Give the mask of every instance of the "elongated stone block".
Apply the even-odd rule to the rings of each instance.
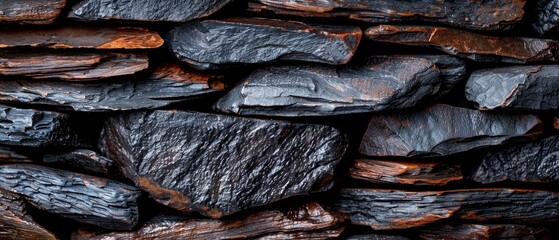
[[[100,155],[96,152],[91,150],[83,149],[77,149],[72,151],[66,152],[46,154],[43,158],[43,162],[49,164],[57,166],[61,166],[71,168],[76,171],[88,174],[98,174],[104,176],[109,176],[109,173],[114,165],[112,160],[106,158]]]
[[[0,23],[34,24],[52,24],[60,14],[66,4],[66,0],[11,0],[0,2]]]
[[[559,109],[559,97],[556,92],[559,87],[559,65],[541,65],[539,66],[524,66],[506,67],[493,69],[477,70],[472,73],[466,85],[466,96],[468,100],[473,101],[476,106],[481,110],[504,109],[521,109],[544,110],[555,110]]]
[[[510,28],[524,17],[525,0],[507,0],[503,1],[495,0],[470,1],[426,0],[413,1],[397,0],[388,1],[376,0],[328,0],[324,1],[304,0],[289,1],[279,0],[252,0],[249,4],[249,10],[256,12],[264,12],[269,11],[282,15],[292,15],[304,17],[317,17],[326,18],[331,17],[355,19],[375,23],[400,22],[421,22],[442,24],[478,30],[494,30]]]
[[[221,111],[244,115],[297,116],[317,116],[334,115],[369,112],[412,107],[420,103],[438,90],[441,84],[439,76],[439,71],[432,62],[421,58],[389,58],[376,61],[371,61],[357,65],[337,67],[310,65],[293,65],[263,68],[255,71],[216,103],[215,108]]]
[[[449,225],[435,226],[419,230],[419,236],[423,239],[435,240],[444,239],[450,240],[473,239],[547,239],[551,240],[552,238],[551,232],[546,227],[536,227],[523,225],[507,224],[461,224],[457,225]]]
[[[506,189],[477,189],[419,192],[395,190],[365,189],[342,189],[335,208],[342,213],[346,213],[353,224],[369,226],[376,230],[404,229],[423,226],[445,219],[454,218],[480,222],[495,221],[517,223],[537,223],[558,221],[559,217],[559,193],[534,190]]]
[[[549,61],[556,62],[559,60],[556,49],[559,48],[559,42],[553,40],[532,38],[512,37],[499,37],[481,34],[455,29],[440,27],[381,25],[367,29],[365,33],[367,37],[373,40],[378,41],[435,48],[449,54],[471,59],[476,61],[487,62],[502,62],[521,63],[541,61]]]
[[[221,68],[238,64],[262,63],[280,60],[294,60],[324,63],[337,65],[347,63],[352,57],[356,50],[361,38],[362,32],[360,28],[348,26],[337,26],[315,25],[300,22],[258,18],[229,18],[231,19],[217,20],[193,21],[177,27],[166,36],[170,51],[179,59],[199,69],[206,69]]]
[[[363,154],[370,156],[394,156],[407,157],[442,156],[487,147],[499,145],[512,141],[533,139],[540,135],[543,129],[540,119],[534,115],[511,114],[501,113],[490,113],[456,107],[448,105],[438,104],[425,109],[411,111],[403,113],[394,113],[386,115],[377,115],[373,116],[361,143],[359,151]]]
[[[37,208],[72,219],[78,222],[96,225],[104,228],[128,230],[134,227],[138,220],[138,211],[137,200],[141,192],[131,186],[111,180],[45,167],[27,164],[15,164],[11,165],[0,165],[0,188],[22,195],[30,203]]]
[[[249,208],[263,205],[296,195],[303,195],[316,191],[322,191],[331,188],[334,168],[344,154],[347,144],[344,136],[337,130],[331,127],[316,125],[296,124],[280,121],[260,120],[204,113],[172,111],[150,111],[126,114],[110,118],[104,126],[100,142],[100,148],[105,156],[115,161],[125,176],[134,181],[138,187],[147,192],[158,202],[186,212],[195,211],[213,218],[219,218]]]

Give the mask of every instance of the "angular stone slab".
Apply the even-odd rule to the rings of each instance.
[[[140,195],[140,191],[131,186],[111,180],[62,170],[27,164],[15,164],[11,165],[0,165],[0,188],[19,194],[35,207],[39,209],[84,223],[98,226],[109,229],[129,230],[135,226],[138,220],[138,211],[137,200]]]
[[[539,66],[519,66],[480,70],[475,71],[471,74],[466,86],[466,96],[468,100],[473,101],[476,106],[481,110],[504,109],[558,110],[559,108],[559,97],[556,92],[559,87],[559,65],[541,65]]]
[[[117,163],[124,175],[134,181],[138,187],[147,192],[158,202],[186,212],[195,211],[213,218],[217,218],[249,208],[264,205],[289,197],[331,188],[334,168],[344,154],[347,144],[344,136],[335,128],[319,125],[293,124],[288,122],[252,119],[204,113],[171,111],[150,111],[133,113],[112,117],[105,123],[100,141],[100,148],[103,154]]]
[[[163,45],[164,41],[157,33],[143,28],[120,27],[116,28],[101,27],[67,26],[58,28],[47,28],[15,29],[4,30],[0,32],[0,48],[21,47],[40,47],[42,48],[69,49],[145,49],[157,48]]]
[[[559,47],[559,42],[553,40],[532,38],[512,37],[498,37],[486,35],[460,30],[442,27],[381,25],[369,28],[365,32],[366,36],[372,40],[385,42],[434,48],[450,54],[482,62],[501,62],[522,63],[540,61],[548,61],[557,62],[559,59],[555,50]]]
[[[361,39],[362,31],[359,27],[343,26],[312,25],[300,22],[258,18],[232,18],[221,20],[194,21],[175,28],[166,36],[170,51],[179,59],[198,69],[212,69],[241,64],[262,63],[280,60],[293,60],[323,63],[337,65],[347,63],[353,56]]]
[[[88,174],[96,174],[104,176],[109,176],[109,173],[114,165],[112,160],[106,158],[94,151],[85,149],[77,149],[72,151],[66,152],[46,154],[43,158],[43,162],[49,164],[57,166],[62,166],[66,167],[71,168],[76,171]]]
[[[157,68],[147,77],[132,77],[128,79],[117,79],[110,81],[83,83],[72,83],[61,81],[13,80],[0,80],[0,103],[24,105],[29,106],[50,106],[58,109],[85,112],[106,112],[158,108],[205,96],[214,93],[222,91],[225,87],[222,75],[218,75],[194,72],[176,65],[165,65]]]
[[[66,4],[66,0],[10,0],[0,2],[0,23],[34,24],[52,24],[59,15]]]
[[[22,147],[53,147],[57,146],[78,147],[87,145],[80,138],[73,127],[71,126],[72,118],[67,114],[47,111],[43,111],[28,109],[21,109],[0,105],[0,145],[4,145]]]
[[[4,190],[0,189],[0,239],[7,240],[37,239],[46,240],[57,240],[57,237],[49,231],[35,222],[31,216],[27,214],[25,203],[18,195]]]
[[[6,147],[0,146],[0,163],[7,163],[11,162],[15,163],[26,162],[31,162],[30,158],[27,156],[14,149],[13,149]]]
[[[309,203],[292,209],[282,210],[266,210],[226,220],[204,219],[195,219],[183,217],[157,217],[145,224],[138,230],[134,232],[97,233],[85,231],[73,232],[72,240],[91,240],[142,239],[209,239],[283,239],[330,239],[338,237],[343,229],[342,224],[344,220],[337,214],[326,210],[317,203]]]
[[[493,221],[517,223],[540,223],[557,221],[559,217],[559,193],[535,190],[503,189],[470,189],[442,191],[418,192],[395,190],[365,189],[342,189],[335,207],[339,212],[346,213],[353,224],[369,226],[376,230],[385,230],[404,229],[423,226],[440,220],[452,218],[480,222]]]
[[[554,183],[559,182],[559,136],[553,136],[540,140],[518,145],[514,145],[501,150],[489,152],[483,159],[482,164],[473,172],[472,180],[483,183],[494,183],[506,181],[534,182],[541,183]]]
[[[263,12],[270,11],[282,15],[292,15],[304,17],[316,17],[327,18],[332,17],[353,19],[375,23],[400,22],[421,22],[442,24],[478,30],[494,30],[510,28],[524,17],[525,0],[507,0],[503,1],[495,0],[473,2],[469,1],[427,0],[414,1],[396,0],[389,1],[373,0],[328,0],[324,1],[304,0],[291,1],[275,0],[252,0],[249,4],[249,10],[256,12]]]
[[[420,103],[440,88],[441,82],[439,75],[439,71],[432,62],[421,58],[388,58],[377,61],[372,61],[354,66],[348,66],[334,67],[318,65],[293,65],[270,67],[258,69],[219,100],[214,107],[218,110],[241,115],[258,115],[281,116],[321,116],[360,113],[412,107]]]
[[[499,145],[512,141],[533,139],[540,135],[543,129],[540,119],[536,115],[496,113],[490,113],[456,107],[448,105],[438,104],[425,109],[415,110],[403,113],[396,113],[385,115],[377,115],[373,116],[361,143],[359,151],[365,155],[378,157],[383,156],[417,157],[432,156],[442,156],[487,147]]]
[[[35,79],[44,79],[53,78],[62,79],[68,81],[85,81],[102,79],[112,77],[130,75],[147,69],[149,64],[147,55],[143,54],[121,53],[72,53],[30,52],[13,52],[0,52],[0,75],[17,76],[26,76]]]
[[[356,159],[349,170],[349,175],[353,178],[367,181],[376,184],[416,185],[419,186],[443,186],[453,182],[459,181],[463,179],[462,170],[461,165],[438,162],[414,162],[398,161],[380,160]]]
[[[74,19],[85,21],[110,20],[138,21],[153,22],[184,22],[199,18],[208,16],[217,11],[232,1],[230,0],[182,0],[170,2],[155,0],[132,1],[126,0],[118,0],[109,2],[102,0],[84,0],[73,6],[71,11],[68,17]]]
[[[443,239],[448,240],[477,239],[552,239],[552,236],[548,228],[542,227],[535,227],[523,225],[507,224],[461,224],[459,225],[449,225],[435,226],[419,230],[419,235],[422,239],[437,240]]]
[[[535,0],[536,4],[533,10],[535,15],[532,25],[533,29],[541,35],[543,35],[549,32],[556,32],[559,26],[559,0]]]

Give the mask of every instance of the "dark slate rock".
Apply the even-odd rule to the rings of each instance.
[[[534,190],[502,189],[458,190],[418,192],[395,190],[363,189],[342,189],[336,204],[337,210],[348,215],[353,224],[369,226],[376,230],[404,229],[423,226],[445,219],[454,218],[480,222],[493,221],[517,223],[534,223],[551,222],[559,220],[559,193]]]
[[[468,100],[473,101],[478,108],[483,110],[500,109],[522,109],[545,110],[555,110],[559,109],[559,97],[557,93],[559,86],[559,65],[542,65],[540,66],[524,66],[506,67],[493,69],[477,70],[472,73],[466,85],[466,96]]]
[[[294,60],[324,63],[337,65],[347,63],[352,57],[356,50],[361,38],[362,32],[359,27],[341,26],[313,25],[300,22],[258,18],[233,18],[220,20],[193,21],[177,27],[170,32],[166,37],[170,50],[177,58],[199,69],[208,69],[221,68],[237,64],[261,63],[279,60]]]
[[[215,219],[252,207],[264,205],[289,197],[329,189],[332,185],[333,169],[345,153],[346,141],[339,131],[331,127],[316,125],[294,124],[282,121],[260,120],[204,113],[169,111],[151,111],[131,113],[110,118],[105,124],[100,142],[100,148],[105,156],[115,161],[125,176],[134,181],[139,188],[148,192],[158,202],[186,212],[195,211]]]
[[[535,0],[536,4],[534,9],[533,9],[535,17],[534,21],[532,24],[533,29],[541,35],[543,35],[549,32],[557,32],[559,24],[559,0]]]
[[[111,1],[97,0],[84,0],[74,6],[69,14],[69,18],[85,21],[108,20],[142,21],[153,22],[158,22],[162,21],[169,22],[184,22],[199,18],[208,16],[217,11],[232,1],[230,0],[181,0],[169,2],[168,1],[152,0],[133,1],[127,0],[115,0]]]
[[[2,0],[0,3],[0,23],[34,24],[52,24],[60,14],[66,4],[66,0]]]
[[[83,83],[73,83],[61,81],[11,80],[0,80],[0,103],[33,106],[49,106],[56,109],[86,112],[103,112],[144,109],[158,108],[204,96],[224,90],[223,76],[219,75],[200,73],[185,69],[175,65],[167,65],[156,68],[149,77],[138,76],[127,79],[117,79],[110,81]]]
[[[112,170],[113,165],[113,161],[104,157],[100,155],[94,151],[85,149],[77,149],[72,151],[66,152],[46,154],[43,158],[43,162],[50,165],[59,166],[70,168],[75,171],[90,174],[96,175],[109,176],[109,174]]]
[[[353,235],[346,238],[344,239],[347,240],[410,240],[408,237],[392,235],[378,234],[362,234],[360,235]]]
[[[31,162],[30,157],[15,149],[10,148],[6,147],[0,146],[0,163],[4,163],[8,162],[8,163],[12,162],[14,163],[27,162]]]
[[[424,26],[399,26],[381,25],[367,29],[365,33],[368,38],[376,41],[435,48],[450,54],[482,62],[501,62],[522,63],[540,61],[550,61],[555,62],[559,60],[556,49],[559,48],[559,42],[553,40],[532,38],[512,37],[498,37],[449,28]]]
[[[103,228],[128,230],[134,227],[138,220],[138,213],[137,200],[140,195],[140,191],[133,187],[111,180],[45,167],[26,164],[14,164],[12,165],[0,165],[0,188],[19,194],[35,207],[82,223],[92,224]]]
[[[526,140],[536,138],[542,131],[542,124],[539,118],[534,115],[491,113],[438,104],[425,109],[415,110],[403,113],[395,113],[387,115],[374,115],[361,143],[360,153],[371,156],[395,156],[408,157],[448,155],[480,148],[493,146],[516,140]]]
[[[419,230],[419,235],[422,239],[437,240],[443,239],[448,240],[479,239],[547,239],[551,240],[552,236],[550,230],[544,227],[509,224],[460,224],[458,225],[445,225],[439,226],[439,225]]]
[[[559,182],[559,136],[552,136],[544,139],[519,145],[511,146],[501,150],[489,152],[483,159],[482,163],[473,174],[472,180],[483,183],[493,183],[507,181],[536,182],[543,183],[554,183]]]
[[[307,17],[338,17],[354,19],[375,23],[398,22],[421,22],[442,24],[478,30],[494,30],[510,28],[523,18],[525,0],[494,0],[474,1],[424,0],[411,1],[401,0],[384,1],[380,0],[327,0],[323,1],[309,0],[286,1],[280,0],[252,0],[249,4],[249,10],[257,12],[271,11],[277,14]]]
[[[363,64],[338,67],[310,65],[294,65],[270,67],[257,70],[233,89],[216,103],[215,108],[221,111],[243,115],[298,116],[318,116],[346,114],[379,111],[412,107],[420,103],[440,89],[441,81],[439,77],[439,71],[432,62],[421,58],[387,58],[377,61],[369,61]]]

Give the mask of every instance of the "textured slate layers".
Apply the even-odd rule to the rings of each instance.
[[[67,27],[53,28],[13,29],[0,31],[0,48],[17,47],[35,47],[58,48],[112,49],[144,49],[157,48],[163,45],[164,41],[157,33],[141,28],[132,28],[120,27],[116,28],[100,27],[91,27],[65,26]]]
[[[95,151],[83,149],[78,149],[73,151],[58,153],[48,154],[43,157],[43,162],[50,164],[72,168],[73,170],[89,174],[99,174],[104,176],[108,176],[110,171],[113,166],[113,161],[102,156],[95,152]]]
[[[27,76],[35,79],[56,78],[71,81],[81,81],[94,80],[118,76],[130,75],[148,68],[148,58],[145,54],[113,53],[85,53],[81,52],[75,53],[28,52],[11,52],[0,52],[0,75],[23,76]]]
[[[126,20],[156,22],[164,21],[175,22],[184,22],[207,16],[219,10],[232,0],[180,0],[171,2],[156,0],[133,1],[127,0],[106,1],[102,0],[84,0],[74,6],[68,17],[75,19],[88,21],[105,20]]]
[[[137,231],[133,232],[97,234],[91,232],[81,231],[75,232],[72,237],[73,240],[87,240],[134,239],[206,239],[210,240],[217,239],[243,239],[247,238],[254,239],[328,239],[338,237],[343,229],[341,225],[343,219],[336,214],[326,210],[317,203],[310,203],[299,207],[287,210],[266,210],[228,220],[198,219],[193,219],[177,217],[163,217],[155,218],[145,224]]]
[[[532,25],[533,29],[541,35],[550,32],[556,32],[559,25],[559,0],[536,0],[535,11],[535,17],[534,21]]]
[[[0,146],[0,163],[11,162],[31,162],[31,161],[28,156],[23,155],[19,152],[13,149],[5,147]]]
[[[344,239],[349,240],[410,240],[409,238],[402,236],[391,235],[379,234],[360,234],[362,235],[357,235],[349,236],[346,238]]]
[[[52,24],[59,15],[62,9],[66,4],[66,0],[13,0],[5,1],[6,0],[0,2],[0,23],[8,22],[6,23],[31,24]]]
[[[403,229],[417,227],[432,223],[442,219],[457,218],[481,222],[490,221],[495,221],[521,223],[535,223],[555,221],[559,219],[559,193],[531,190],[495,189],[438,191],[430,192],[415,192],[395,190],[361,189],[342,189],[336,206],[337,210],[348,215],[353,224],[370,226],[376,230]]]
[[[373,40],[387,42],[409,45],[432,47],[443,51],[449,54],[467,58],[477,61],[488,62],[505,62],[522,63],[538,61],[558,61],[559,59],[556,52],[559,47],[559,42],[551,40],[531,38],[511,37],[497,37],[459,30],[441,27],[403,26],[397,26],[382,25],[368,28],[365,33],[367,37]]]
[[[247,208],[263,205],[289,197],[327,189],[331,186],[333,169],[345,152],[346,141],[339,131],[331,127],[315,125],[292,124],[287,122],[260,120],[202,113],[167,111],[154,111],[133,113],[110,118],[105,124],[100,142],[100,147],[105,155],[119,165],[124,175],[133,180],[138,187],[150,193],[153,198],[161,203],[183,211],[196,211],[204,215],[216,218],[234,213]]]
[[[0,144],[5,145],[29,147],[71,146],[82,146],[84,145],[71,125],[71,118],[69,115],[60,113],[27,109],[21,109],[0,105]]]
[[[547,239],[551,240],[552,238],[549,229],[542,227],[534,227],[522,225],[506,224],[463,224],[459,225],[451,225],[435,226],[420,230],[420,237],[424,239],[441,240],[439,239],[451,240],[474,239]]]
[[[43,240],[56,240],[57,237],[34,221],[27,213],[24,201],[16,194],[0,189],[0,238],[4,240],[40,239]]]
[[[136,188],[114,181],[102,178],[85,175],[67,171],[26,164],[0,165],[0,188],[19,194],[36,208],[66,217],[82,223],[92,224],[109,229],[130,229],[135,226],[138,220],[138,208],[136,203],[140,193]]]
[[[485,183],[493,183],[505,181],[539,182],[546,183],[559,182],[559,136],[552,136],[544,139],[519,145],[511,146],[502,150],[489,152],[483,159],[481,164],[474,173],[472,177],[474,181]]]
[[[376,160],[359,159],[355,160],[349,171],[349,173],[352,178],[364,180],[377,184],[390,184],[413,185],[440,186],[463,179],[460,164],[454,164],[431,162],[415,162]]]
[[[401,156],[406,157],[447,155],[485,147],[503,144],[509,141],[536,138],[542,131],[542,125],[540,119],[534,115],[488,113],[445,105],[435,105],[426,109],[410,111],[405,113],[373,116],[361,143],[359,151],[363,154],[371,156]]]
[[[324,1],[302,0],[293,1],[273,0],[252,0],[248,8],[253,11],[272,11],[277,14],[295,15],[305,17],[342,17],[377,23],[382,23],[400,21],[410,21],[415,23],[419,21],[444,24],[478,30],[496,30],[510,27],[523,18],[524,13],[523,8],[526,0],[510,0],[502,1],[494,0],[472,1],[424,0],[416,1],[394,0],[390,1],[372,0],[328,0]]]
[[[122,79],[111,81],[84,83],[71,83],[59,81],[48,82],[32,80],[0,80],[0,103],[10,103],[30,106],[45,105],[55,108],[86,112],[104,112],[165,107],[172,104],[218,92],[224,90],[224,85],[221,81],[223,76],[195,72],[184,69],[176,65],[159,66],[149,77],[134,77],[137,79]]]
[[[225,67],[232,64],[255,63],[261,63],[279,60],[294,60],[315,62],[331,64],[343,64],[349,61],[357,49],[362,33],[359,27],[314,25],[299,22],[257,18],[233,18],[220,20],[193,21],[173,29],[166,37],[170,50],[176,57],[198,69],[207,69]]]
[[[559,109],[559,98],[558,94],[559,84],[559,65],[543,65],[541,66],[520,66],[481,70],[474,71],[470,76],[466,86],[466,96],[469,100],[474,102],[478,108],[483,110],[498,109],[521,109],[554,110]]]
[[[270,67],[257,70],[216,103],[215,108],[221,111],[244,115],[299,116],[317,116],[347,114],[405,108],[414,106],[435,92],[440,87],[439,71],[431,61],[419,58],[388,58],[377,61],[371,61],[358,66],[345,66],[336,68],[327,66],[295,65]]]

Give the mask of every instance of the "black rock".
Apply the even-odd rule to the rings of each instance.
[[[544,227],[509,224],[457,224],[455,225],[438,225],[419,230],[419,236],[423,239],[438,240],[442,239],[449,240],[478,239],[546,239],[551,240],[552,238],[551,231]]]
[[[34,24],[52,24],[59,15],[66,4],[66,0],[4,0],[0,2],[0,23]]]
[[[112,170],[113,165],[113,161],[104,157],[100,155],[94,151],[85,149],[78,149],[73,151],[58,153],[54,153],[48,154],[43,157],[43,162],[50,165],[59,166],[72,169],[72,170],[83,173],[96,175],[109,176],[109,174]]]
[[[6,147],[0,146],[0,163],[16,163],[27,162],[31,162],[31,161],[30,157],[15,149],[10,148]]]
[[[532,25],[533,29],[541,35],[543,35],[549,32],[556,32],[559,25],[559,0],[535,0],[536,4],[534,10],[535,19]]]
[[[105,156],[115,161],[125,176],[134,181],[138,187],[147,192],[158,202],[186,212],[195,211],[213,218],[219,218],[251,207],[260,206],[293,196],[329,189],[332,185],[333,169],[345,153],[346,141],[339,131],[331,127],[316,125],[294,124],[281,121],[260,120],[204,113],[169,111],[151,111],[131,113],[110,118],[105,124],[100,142],[100,147]]]

